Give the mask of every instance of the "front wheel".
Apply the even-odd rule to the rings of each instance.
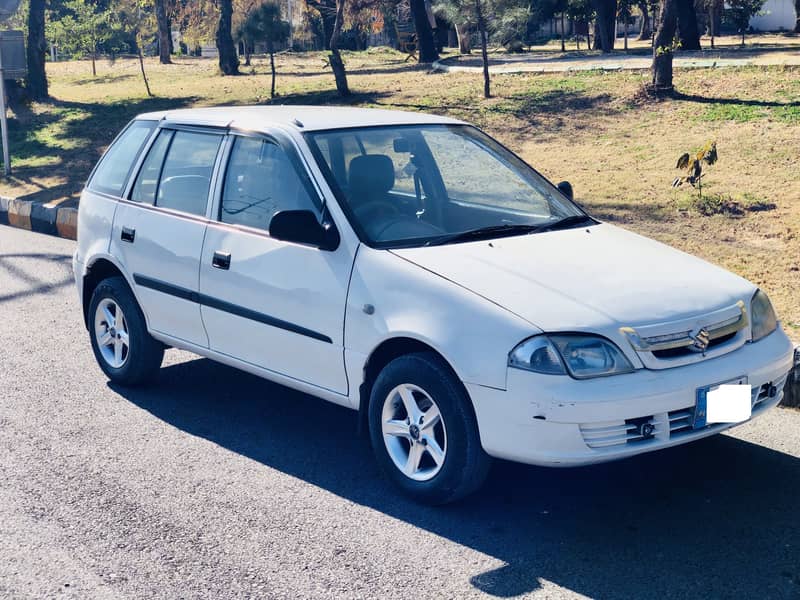
[[[444,362],[434,353],[416,353],[399,357],[388,364],[378,376],[372,390],[369,408],[370,437],[376,458],[385,472],[404,492],[415,500],[429,504],[443,504],[463,497],[480,487],[488,474],[490,460],[481,447],[477,424],[469,399],[461,384]]]
[[[89,305],[89,328],[92,346],[98,364],[111,381],[125,385],[137,385],[147,382],[155,376],[163,360],[164,346],[148,334],[144,316],[125,280],[121,277],[111,277],[100,282],[94,291]]]

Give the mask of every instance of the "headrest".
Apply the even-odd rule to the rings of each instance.
[[[380,154],[371,154],[354,157],[349,163],[349,184],[351,192],[360,196],[386,193],[394,187],[395,179],[393,162],[389,156]]]

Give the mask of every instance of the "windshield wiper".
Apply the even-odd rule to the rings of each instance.
[[[538,225],[535,231],[538,232],[550,231],[566,229],[580,225],[588,224],[592,225],[597,224],[597,221],[587,215],[571,215],[555,221]]]
[[[541,224],[507,224],[488,226],[435,238],[426,242],[425,246],[441,245],[453,242],[471,241],[491,238],[565,229],[579,225],[588,224],[596,224],[596,221],[587,215],[573,215],[554,221]]]
[[[492,238],[498,236],[516,235],[538,231],[541,225],[525,224],[503,224],[483,227],[454,234],[442,236],[428,241],[425,245],[428,246],[445,244],[453,242],[469,241]]]

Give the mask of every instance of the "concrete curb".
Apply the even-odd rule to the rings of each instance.
[[[0,196],[0,225],[7,225],[40,233],[57,236],[73,240],[77,239],[77,225],[78,209],[73,207],[60,207],[51,203],[41,203]]]

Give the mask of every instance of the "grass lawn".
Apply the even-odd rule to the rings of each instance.
[[[800,69],[751,67],[739,69],[677,71],[676,83],[684,98],[652,104],[637,103],[636,95],[647,74],[631,72],[495,76],[491,100],[481,98],[482,80],[474,74],[433,74],[403,60],[403,55],[383,49],[345,55],[354,94],[349,104],[447,114],[473,122],[505,143],[553,180],[570,179],[580,202],[598,217],[655,238],[729,268],[759,284],[770,294],[791,336],[800,339]],[[147,60],[151,88],[158,97],[147,99],[136,61],[98,62],[98,76],[93,79],[88,61],[48,64],[53,104],[34,104],[11,120],[13,179],[0,183],[0,194],[58,201],[74,197],[103,149],[130,117],[142,111],[202,105],[267,103],[269,81],[267,60],[257,58],[241,77],[219,77],[214,60],[178,59],[171,67]],[[276,103],[301,104],[338,103],[330,70],[325,67],[322,53],[279,56]],[[702,203],[690,188],[671,189],[678,156],[702,145],[709,139],[716,139],[721,160],[707,171]]]

